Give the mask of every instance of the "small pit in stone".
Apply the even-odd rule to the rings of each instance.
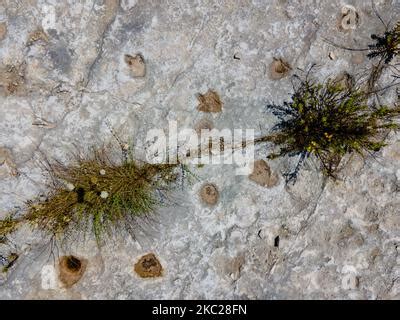
[[[285,77],[290,73],[291,67],[288,62],[280,58],[274,58],[273,62],[270,65],[270,70],[269,68],[270,74],[270,78],[273,80],[277,80],[281,79]]]
[[[205,183],[201,188],[200,193],[200,197],[203,202],[208,205],[214,205],[218,202],[219,198],[219,193],[218,189],[216,185],[209,183]]]
[[[240,55],[237,53],[236,52],[233,56],[233,59],[237,60],[241,60]]]
[[[72,272],[78,272],[80,269],[82,265],[80,260],[77,258],[73,256],[69,256],[66,260],[66,265],[69,271],[70,270]]]
[[[138,53],[134,55],[125,54],[124,59],[125,62],[128,66],[130,70],[131,75],[134,77],[144,77],[146,73],[146,67],[144,58],[142,54]]]
[[[278,178],[276,174],[272,173],[272,172],[267,162],[262,159],[254,161],[254,165],[253,172],[249,175],[249,179],[254,182],[262,186],[269,188],[274,186],[277,185],[279,179]]]
[[[338,27],[340,31],[345,32],[356,29],[360,23],[360,18],[358,12],[357,12],[355,7],[350,5],[344,5],[341,11],[341,15],[338,23]]]
[[[213,90],[209,89],[205,94],[198,94],[197,98],[199,102],[198,109],[199,111],[212,113],[221,112],[222,110],[222,106],[223,104],[217,92]]]
[[[59,280],[63,283],[66,288],[68,288],[72,286],[80,280],[86,269],[87,261],[84,259],[80,259],[72,255],[67,256],[60,257],[59,264]]]
[[[163,269],[161,264],[157,258],[152,252],[141,257],[138,262],[134,265],[134,270],[140,277],[145,278],[159,277],[162,276]]]
[[[274,240],[274,247],[278,248],[279,247],[280,237],[278,236],[276,236]]]

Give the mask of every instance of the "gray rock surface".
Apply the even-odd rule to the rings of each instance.
[[[282,57],[292,67],[290,74],[299,73],[317,62],[313,76],[323,80],[345,71],[359,78],[365,77],[372,64],[362,52],[346,51],[323,42],[323,37],[348,47],[361,48],[370,43],[370,33],[382,33],[385,28],[374,13],[370,1],[352,0],[323,0],[176,1],[108,0],[74,1],[36,0],[22,1],[2,0],[0,6],[0,143],[15,164],[20,175],[14,177],[1,162],[0,202],[2,218],[45,190],[42,173],[37,163],[42,154],[68,162],[72,150],[113,141],[107,122],[127,141],[131,140],[140,148],[147,131],[152,128],[166,128],[169,120],[177,120],[180,127],[194,127],[205,115],[197,110],[197,94],[212,89],[219,93],[223,104],[223,112],[207,115],[215,128],[254,128],[258,134],[268,132],[276,119],[264,110],[267,103],[288,100],[291,91],[290,75],[274,81],[269,78],[270,63]],[[374,158],[346,157],[340,180],[334,182],[323,178],[310,159],[295,185],[286,186],[281,178],[275,187],[265,188],[242,176],[235,176],[234,166],[215,165],[194,169],[200,180],[175,193],[178,205],[161,209],[155,217],[156,222],[135,240],[119,232],[100,250],[92,239],[77,238],[53,247],[41,234],[24,228],[12,235],[7,244],[0,244],[0,255],[18,252],[19,258],[6,274],[0,274],[0,298],[105,299],[215,299],[400,299],[400,142],[398,134],[389,136],[390,144]],[[57,277],[57,256],[72,254],[88,259],[86,271],[80,281],[70,289],[63,288]],[[164,270],[163,277],[142,279],[134,273],[134,265],[140,257],[149,252],[156,253]],[[375,0],[376,7],[385,21],[399,19],[400,2],[396,0]],[[204,182],[214,183],[219,189],[219,202],[213,207],[205,206],[198,196]],[[124,56],[142,54],[146,65],[144,77],[133,77]],[[354,5],[359,19],[351,18],[352,28],[340,28],[344,5]],[[281,174],[290,163],[286,158],[268,162],[274,173]],[[380,94],[383,102],[393,103],[397,99],[395,87]],[[265,147],[257,149],[257,159],[265,158],[267,151]],[[387,70],[381,80],[391,81],[392,70]]]

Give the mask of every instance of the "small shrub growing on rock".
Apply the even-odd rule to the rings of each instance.
[[[268,158],[273,158],[287,155],[300,157],[296,166],[291,172],[286,174],[286,182],[295,181],[300,168],[306,158],[312,156],[318,159],[325,175],[334,177],[340,160],[346,153],[356,152],[362,154],[379,151],[385,144],[384,139],[384,134],[387,130],[400,128],[394,119],[400,115],[400,106],[393,107],[370,105],[367,100],[369,95],[355,86],[345,86],[340,82],[329,80],[324,83],[318,83],[311,80],[307,76],[305,80],[299,80],[299,85],[295,87],[291,100],[280,105],[272,104],[267,106],[279,120],[273,129],[275,132],[271,135],[257,139],[256,142],[271,141],[281,149],[276,153],[271,154]]]
[[[26,222],[54,236],[65,235],[70,231],[91,229],[97,240],[101,240],[103,234],[110,234],[115,227],[120,227],[133,232],[132,226],[137,224],[138,218],[145,218],[155,211],[158,205],[163,205],[166,194],[178,181],[181,166],[177,164],[151,164],[139,162],[130,156],[121,162],[111,160],[110,155],[104,150],[93,150],[88,156],[78,157],[74,163],[65,165],[59,162],[44,161],[44,169],[50,178],[49,190],[45,201],[28,201],[26,214],[18,220],[8,219],[0,222],[0,235],[5,235],[14,231],[19,223]]]

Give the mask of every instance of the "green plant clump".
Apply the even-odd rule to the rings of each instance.
[[[90,227],[99,242],[104,233],[110,234],[114,227],[121,227],[131,232],[138,218],[144,218],[154,211],[156,207],[165,203],[166,194],[178,181],[180,164],[149,164],[130,159],[125,160],[121,163],[116,163],[109,159],[104,150],[92,151],[92,154],[83,158],[79,157],[74,164],[64,165],[59,162],[53,163],[45,162],[45,169],[51,178],[51,182],[46,199],[41,201],[28,201],[26,214],[17,221],[11,219],[0,222],[0,234],[5,235],[15,230],[17,223],[26,222],[53,235],[64,235],[71,230],[86,230]]]
[[[270,141],[280,147],[279,152],[271,154],[268,158],[273,158],[286,155],[293,156],[299,156],[299,160],[294,170],[286,175],[286,180],[295,182],[300,168],[305,159],[310,156],[316,157],[320,162],[325,175],[334,177],[340,160],[346,153],[356,152],[362,154],[379,151],[385,144],[384,139],[384,133],[391,129],[398,129],[399,125],[394,120],[400,113],[400,107],[390,108],[386,106],[369,106],[368,101],[368,94],[353,86],[345,86],[340,82],[329,80],[322,84],[307,80],[301,80],[292,97],[290,102],[285,102],[281,105],[272,104],[267,106],[280,121],[274,127],[274,134],[259,139],[259,141]]]
[[[371,34],[371,38],[376,41],[376,43],[368,46],[370,52],[366,56],[371,59],[376,57],[380,57],[386,64],[390,63],[394,57],[400,54],[400,22],[398,22],[395,27],[387,31],[382,35]]]
[[[15,231],[17,229],[20,222],[20,220],[18,219],[14,219],[10,216],[9,216],[3,220],[0,220],[0,243],[2,243],[3,239],[6,235],[11,233]]]

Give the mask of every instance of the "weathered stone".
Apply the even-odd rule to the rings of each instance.
[[[178,133],[183,127],[230,129],[254,129],[256,134],[271,133],[278,119],[264,106],[289,100],[298,79],[294,75],[304,78],[313,64],[309,77],[322,82],[335,78],[342,70],[365,82],[371,69],[379,61],[368,59],[366,51],[350,51],[342,48],[365,48],[374,42],[371,33],[382,34],[385,30],[374,9],[391,28],[400,7],[398,1],[370,1],[318,1],[316,6],[310,1],[255,0],[215,7],[210,1],[200,0],[193,6],[181,1],[141,1],[133,0],[75,1],[35,0],[31,1],[3,1],[0,5],[0,79],[0,146],[7,146],[20,173],[18,179],[10,177],[10,167],[3,159],[0,168],[0,220],[16,210],[16,215],[24,215],[23,203],[45,192],[47,182],[39,163],[51,158],[69,164],[75,151],[83,152],[91,146],[117,143],[105,123],[110,123],[121,139],[121,146],[116,145],[115,160],[120,161],[125,141],[135,146],[134,157],[145,161],[145,138],[150,129],[166,129],[170,120],[178,122]],[[94,239],[71,232],[58,249],[72,246],[77,257],[86,257],[90,263],[82,278],[67,291],[58,276],[58,261],[55,266],[48,253],[51,248],[48,237],[25,224],[7,239],[0,239],[0,255],[5,257],[17,247],[20,257],[3,279],[0,272],[0,299],[44,298],[49,299],[299,299],[399,299],[398,263],[400,246],[398,239],[399,226],[400,154],[399,132],[391,132],[387,144],[374,158],[369,155],[344,157],[337,180],[325,179],[313,155],[306,159],[296,183],[264,189],[252,181],[236,175],[235,165],[203,165],[201,171],[195,166],[189,168],[200,181],[192,186],[190,174],[166,197],[162,191],[154,199],[163,203],[159,213],[125,225],[132,229],[136,241],[127,235],[129,230],[117,230],[100,249]],[[170,271],[163,273],[162,281],[144,281],[133,271],[132,255],[139,257],[144,250],[160,252]],[[289,172],[297,162],[298,155],[273,160],[274,170],[261,171],[282,180],[280,172]],[[219,188],[219,198],[213,208],[200,198],[200,186],[212,180]],[[399,101],[395,86],[379,92],[379,100],[385,105],[392,106]],[[393,81],[394,68],[385,68],[375,89],[384,88]],[[272,144],[257,145],[255,158],[260,159],[274,151]],[[30,33],[41,28],[49,40],[39,34],[28,47]],[[282,81],[273,81],[270,72],[271,62],[277,66],[275,77]],[[291,69],[276,63],[274,57],[290,64]],[[126,53],[133,58],[134,69],[125,60]],[[201,103],[196,100],[196,93],[202,93]],[[210,88],[218,95],[206,94]],[[135,55],[142,52],[143,61]],[[289,232],[280,229],[284,224]]]

